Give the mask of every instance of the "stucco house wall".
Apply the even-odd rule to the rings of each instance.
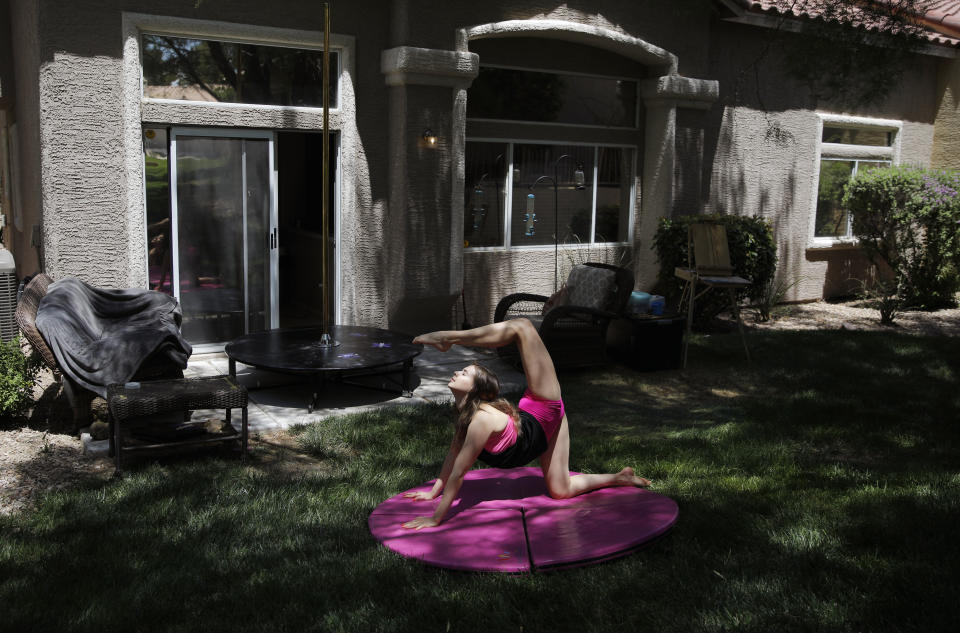
[[[787,295],[786,300],[811,300],[849,294],[874,275],[872,267],[855,243],[839,241],[831,244],[813,240],[813,222],[816,211],[822,121],[844,124],[881,125],[896,129],[892,158],[895,163],[930,165],[937,104],[935,98],[939,69],[950,64],[952,60],[919,55],[884,103],[854,110],[811,95],[808,87],[779,76],[776,53],[764,53],[762,36],[755,27],[730,23],[714,30],[713,47],[718,53],[710,71],[721,87],[720,103],[710,111],[711,122],[707,134],[707,161],[710,165],[708,194],[703,200],[705,212],[762,216],[772,224],[778,247],[778,277],[796,284]],[[760,60],[757,78],[751,73],[739,74],[739,70],[748,67]]]
[[[776,231],[783,277],[801,279],[789,298],[805,301],[848,291],[849,279],[870,273],[860,254],[848,244],[811,248],[822,121],[830,116],[895,124],[897,161],[946,164],[956,117],[956,61],[942,57],[918,56],[914,69],[881,106],[852,112],[815,99],[806,87],[783,80],[773,59],[761,55],[768,32],[761,27],[725,22],[709,4],[696,0],[613,2],[532,3],[520,0],[454,4],[439,0],[359,1],[333,7],[332,40],[344,54],[340,107],[331,112],[331,127],[340,133],[342,153],[337,252],[338,322],[382,326],[409,331],[459,325],[462,288],[471,322],[488,322],[498,298],[515,291],[552,293],[556,261],[554,248],[464,249],[464,145],[467,138],[514,138],[627,144],[636,147],[629,243],[562,249],[558,257],[562,280],[572,263],[598,259],[632,264],[639,289],[652,290],[658,269],[650,242],[659,217],[702,211],[768,217]],[[286,130],[319,130],[322,118],[316,108],[219,107],[143,100],[140,89],[139,31],[145,29],[183,35],[316,46],[322,41],[320,5],[293,0],[216,2],[107,0],[79,5],[48,0],[8,0],[16,82],[13,115],[17,120],[20,222],[9,234],[21,276],[43,269],[55,277],[75,275],[101,286],[146,286],[147,280],[142,129],[145,124]],[[483,63],[632,77],[639,81],[640,121],[637,130],[574,129],[467,120],[468,89]],[[740,71],[758,59],[759,85]],[[437,133],[438,144],[429,147],[420,137],[427,127]]]

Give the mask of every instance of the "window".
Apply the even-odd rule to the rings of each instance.
[[[842,205],[843,190],[851,178],[862,171],[892,164],[894,160],[899,127],[897,122],[873,122],[858,120],[849,120],[838,118],[825,118],[821,138],[821,155],[813,232],[814,242],[825,245],[852,239],[852,217]]]
[[[611,127],[636,127],[637,105],[637,82],[613,78],[485,67],[481,67],[479,75],[471,85],[467,108],[467,117],[477,119],[490,119],[606,126]]]
[[[323,51],[203,39],[191,39],[162,35],[144,34],[142,38],[143,58],[143,89],[145,97],[197,101],[286,106],[322,107]],[[338,77],[339,55],[330,53],[330,72],[333,77]],[[337,81],[330,81],[330,107],[337,103]]]
[[[514,248],[625,242],[629,239],[635,172],[636,148],[626,144],[635,139],[639,107],[637,81],[617,77],[484,65],[469,89],[467,100],[468,135],[471,125],[479,127],[478,136],[495,137],[468,140],[465,147],[464,241],[467,248]],[[493,140],[501,135],[526,137],[531,140]]]
[[[821,161],[814,237],[825,238],[852,238],[852,217],[841,205],[844,186],[860,171],[890,164],[889,162],[825,159]]]
[[[466,145],[464,238],[466,247],[516,247],[554,245],[555,240],[562,245],[626,241],[628,237],[634,150],[626,147],[519,142],[468,141]]]

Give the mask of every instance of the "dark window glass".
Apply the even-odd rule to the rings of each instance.
[[[862,170],[867,170],[890,165],[887,161],[864,161],[821,160],[814,237],[852,237],[852,224],[849,212],[841,206],[845,186],[855,174]]]
[[[143,58],[144,96],[152,98],[288,106],[322,107],[322,51],[144,34],[143,39]],[[330,53],[330,106],[337,104],[337,81],[338,55]]]
[[[466,146],[464,198],[464,242],[467,247],[502,246],[504,243],[504,217],[506,189],[506,170],[509,159],[509,145],[504,143],[468,142]]]
[[[821,164],[814,236],[819,237],[840,237],[848,235],[848,214],[841,204],[843,189],[849,180],[853,172],[855,161],[848,161],[822,160]]]
[[[626,241],[628,237],[633,153],[632,149],[588,146],[531,144],[512,144],[500,142],[468,141],[466,145],[464,201],[464,241],[466,247],[503,246],[506,242],[504,221],[510,226],[510,244],[515,247],[553,245],[555,241],[562,245]],[[595,156],[600,158],[598,169],[594,169]],[[508,200],[511,204],[509,218],[505,206]],[[509,169],[513,178],[507,179]],[[593,183],[596,172],[599,180]]]
[[[144,151],[149,283],[151,289],[173,295],[172,278],[171,237],[171,216],[168,147],[168,134],[166,128],[149,127],[144,129]]]
[[[598,149],[599,157],[599,164],[597,188],[597,204],[594,242],[625,242],[628,236],[629,199],[631,188],[632,167],[631,162],[632,152],[619,148],[606,148],[602,147]]]
[[[608,78],[482,67],[479,76],[475,79],[468,92],[467,117],[477,118],[609,126],[634,127],[637,101],[637,82]]]
[[[892,146],[894,133],[892,131],[867,128],[853,128],[830,126],[825,125],[823,129],[822,142],[847,144],[873,146]]]
[[[516,144],[514,148],[514,177],[512,201],[511,243],[516,246],[555,244],[555,231],[561,244],[589,243],[592,202],[594,147],[560,145]],[[582,174],[581,182],[577,172]]]

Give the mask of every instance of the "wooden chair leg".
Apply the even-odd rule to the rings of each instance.
[[[734,288],[728,288],[728,291],[732,307],[746,355],[747,361],[751,362],[749,350],[746,339],[745,331],[742,322],[738,303],[736,297],[736,292]]]
[[[692,333],[692,323],[693,319],[696,290],[696,281],[691,281],[686,284],[684,293],[689,292],[687,299],[688,303],[687,308],[686,331],[684,336],[681,368],[685,369],[687,365],[688,349],[689,343]],[[680,300],[682,305],[683,298]]]

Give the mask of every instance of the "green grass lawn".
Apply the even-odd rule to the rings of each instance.
[[[631,465],[680,505],[679,521],[664,539],[623,559],[580,569],[510,576],[443,571],[404,559],[380,547],[368,533],[367,516],[381,500],[435,476],[449,440],[450,410],[429,406],[342,417],[298,431],[304,448],[321,461],[318,469],[296,473],[259,467],[257,453],[245,468],[232,459],[213,458],[166,461],[132,470],[121,480],[55,493],[27,516],[0,519],[0,630],[7,631],[683,631],[954,631],[960,618],[960,544],[960,340],[862,332],[753,333],[754,364],[745,364],[737,335],[702,337],[693,342],[688,371],[637,373],[617,367],[562,377],[572,436],[571,468],[597,473]]]

